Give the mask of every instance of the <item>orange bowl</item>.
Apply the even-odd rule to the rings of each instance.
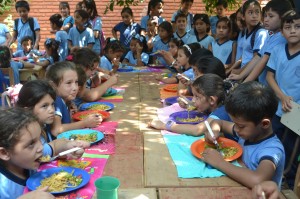
[[[102,116],[103,120],[104,120],[110,117],[110,113],[106,111],[94,110],[85,110],[87,111],[76,112],[78,113],[73,114],[72,118],[76,120],[82,120],[87,116],[91,114],[100,114]]]
[[[178,84],[171,84],[169,85],[165,85],[167,86],[163,87],[164,90],[170,92],[177,92],[178,88]]]
[[[234,147],[238,149],[237,153],[230,157],[224,158],[225,161],[232,161],[237,159],[242,155],[243,151],[241,145],[234,141],[226,138],[220,137],[217,140],[221,147]],[[196,141],[191,145],[191,151],[194,156],[201,159],[202,158],[202,154],[205,149],[205,146],[211,144],[206,143],[204,138],[201,139]]]

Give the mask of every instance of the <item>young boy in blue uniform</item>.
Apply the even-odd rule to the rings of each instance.
[[[270,180],[275,181],[280,188],[284,168],[285,156],[284,147],[273,131],[271,120],[276,111],[278,103],[276,96],[272,90],[257,82],[252,81],[241,84],[225,99],[225,108],[233,122],[229,122],[222,120],[214,120],[211,122],[211,126],[214,132],[214,139],[206,132],[206,140],[212,141],[219,137],[219,132],[229,133],[239,137],[238,143],[243,147],[243,156],[242,154],[243,167],[239,167],[225,161],[222,156],[217,150],[210,148],[205,149],[203,153],[203,160],[215,168],[223,172],[234,180],[250,188],[264,181]]]
[[[300,14],[293,11],[291,11],[282,18],[282,34],[287,39],[287,43],[279,45],[274,48],[267,64],[267,70],[268,70],[266,79],[269,85],[274,91],[280,101],[279,102],[276,114],[272,121],[274,132],[279,136],[277,137],[282,138],[285,127],[280,121],[281,117],[284,112],[289,112],[293,108],[290,101],[293,101],[300,104],[300,57]],[[295,142],[298,135],[293,132],[289,131],[283,143],[285,148],[287,159],[286,163],[289,162],[290,156],[294,148]],[[293,166],[289,173],[285,176],[290,186],[293,186],[294,179],[295,179],[297,163],[296,157],[293,161]],[[299,154],[300,150],[299,147],[296,156],[297,158]]]
[[[187,23],[187,15],[183,14],[184,13],[179,13],[175,18],[175,23],[177,28],[176,32],[173,33],[173,37],[182,40],[184,44],[187,44],[197,42],[196,36],[195,35],[191,35],[190,33],[186,31]]]
[[[219,18],[224,17],[226,17],[226,13],[228,5],[226,1],[222,0],[219,0],[216,4],[216,11],[217,15],[215,16],[211,16],[209,20],[210,20],[211,30],[212,36],[215,36],[216,32],[216,25],[219,19]]]
[[[28,16],[30,9],[28,2],[24,0],[21,0],[16,2],[15,6],[16,10],[20,17],[21,18],[16,19],[13,30],[13,37],[11,43],[10,41],[10,46],[17,38],[18,42],[17,50],[22,50],[21,41],[24,36],[29,36],[33,38],[34,42],[33,49],[38,49],[38,47],[40,39],[40,27],[38,22],[36,18],[32,18]]]

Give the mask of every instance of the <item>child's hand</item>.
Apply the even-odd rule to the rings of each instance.
[[[114,74],[111,76],[110,77],[107,81],[110,82],[111,86],[117,84],[118,83],[118,79],[119,75],[118,74]]]
[[[283,95],[280,99],[282,104],[282,110],[285,112],[290,112],[292,108],[291,100],[292,102],[293,98],[290,96]]]
[[[77,147],[83,148],[67,155],[68,157],[68,158],[72,159],[76,159],[80,158],[83,154],[84,153],[84,149],[90,147],[90,143],[85,141],[80,141],[74,140],[76,141],[68,141],[67,146],[67,150],[70,149]]]
[[[142,54],[141,53],[143,49],[143,47],[138,44],[140,43],[137,43],[136,46],[136,50],[138,54]]]
[[[85,124],[85,127],[93,128],[98,126],[103,120],[102,116],[98,114],[94,114],[90,115],[83,120]]]
[[[241,80],[241,78],[239,74],[235,74],[231,73],[228,77],[228,79],[233,80]]]
[[[119,59],[115,58],[114,57],[112,61],[111,61],[113,66],[119,66],[120,62],[119,63]]]
[[[263,195],[265,195],[265,198],[272,199],[279,199],[279,193],[278,188],[276,183],[272,181],[265,181],[259,184],[254,186],[252,190],[252,198],[254,199],[258,199],[263,198]]]
[[[191,84],[191,80],[183,74],[178,73],[177,77],[181,83],[185,85],[186,86],[192,85]]]
[[[78,112],[78,108],[72,101],[69,108],[70,108],[70,111],[71,115],[72,115],[77,112]]]
[[[207,150],[206,148],[202,154],[202,160],[212,166],[217,168],[218,163],[225,161],[223,157],[220,152],[219,152],[215,149],[211,148],[207,148]]]
[[[211,123],[210,121],[210,126],[214,134],[214,138],[213,136],[212,138],[210,134],[207,129],[205,132],[205,141],[209,143],[212,143],[219,138],[220,134],[220,127],[218,123],[214,121],[212,121]]]
[[[40,189],[29,192],[17,198],[20,199],[41,199],[39,198],[48,199],[55,199],[55,197],[51,194],[47,192],[47,191],[49,187],[42,187],[44,188],[40,188]]]
[[[156,129],[161,130],[165,129],[165,124],[159,120],[157,119],[156,119],[152,120],[152,121],[148,123],[148,127],[151,127]]]

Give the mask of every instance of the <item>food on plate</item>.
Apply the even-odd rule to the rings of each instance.
[[[187,117],[189,118],[184,118],[176,117],[176,120],[182,122],[200,122],[204,120],[204,118],[203,117],[199,117],[197,116],[193,118]]]
[[[235,147],[225,147],[221,146],[224,144],[221,142],[218,144],[220,145],[220,149],[223,153],[223,157],[226,159],[227,158],[229,158],[235,155],[238,151],[239,150]],[[212,148],[216,149],[216,147],[211,145],[206,144],[205,147],[206,148]]]
[[[88,109],[89,110],[103,110],[104,111],[110,109],[110,106],[103,104],[95,104],[91,105]]]
[[[90,161],[76,160],[58,160],[58,166],[61,167],[72,167],[77,168],[84,169],[90,165],[91,163]]]
[[[98,132],[93,132],[89,134],[73,134],[68,138],[71,139],[85,141],[89,142],[93,142],[97,141],[98,138],[97,133]]]

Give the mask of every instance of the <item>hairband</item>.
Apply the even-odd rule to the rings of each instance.
[[[140,41],[141,42],[145,41],[144,40],[144,37],[138,34],[137,34],[133,37],[136,39]]]
[[[186,44],[184,44],[183,47],[184,47],[189,51],[190,55],[192,55],[192,51],[190,47]]]
[[[46,47],[47,46],[52,45],[52,40],[49,38],[47,38],[45,42]]]

